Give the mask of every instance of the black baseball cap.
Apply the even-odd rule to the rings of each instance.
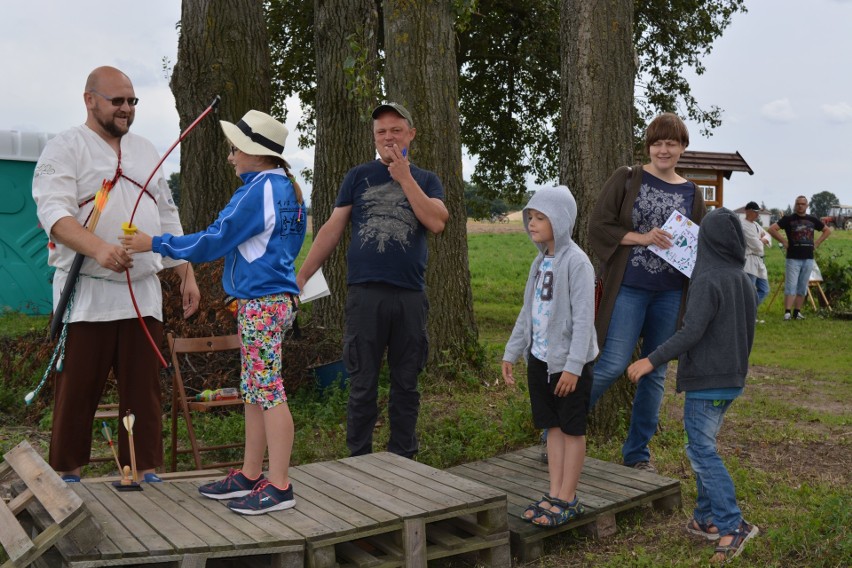
[[[746,210],[756,211],[760,211],[761,209],[759,205],[755,202],[751,201],[746,204],[745,209]]]

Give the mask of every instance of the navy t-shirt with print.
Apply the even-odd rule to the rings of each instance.
[[[417,219],[399,183],[392,179],[387,166],[378,159],[351,169],[345,177],[334,207],[352,206],[351,215],[352,234],[348,254],[348,284],[381,282],[409,289],[425,290],[425,270],[428,256],[427,245],[427,230]],[[410,171],[416,182],[428,197],[443,200],[443,188],[435,173],[412,166]]]
[[[814,258],[814,230],[823,231],[824,225],[820,219],[812,215],[807,214],[802,216],[793,214],[782,217],[778,222],[778,226],[784,230],[786,234],[788,242],[788,246],[786,258],[791,259],[810,259]]]
[[[634,231],[645,234],[653,228],[662,226],[675,209],[687,217],[691,215],[696,187],[689,181],[679,184],[670,184],[643,170],[641,186],[633,208],[632,216]],[[634,245],[631,251],[623,278],[622,285],[653,291],[677,290],[682,288],[686,277],[667,262],[652,252],[646,246]]]

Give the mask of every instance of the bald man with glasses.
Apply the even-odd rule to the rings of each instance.
[[[134,311],[125,272],[129,271],[135,297],[147,328],[157,346],[162,342],[162,291],[157,273],[164,268],[174,268],[180,277],[185,318],[197,311],[200,295],[190,263],[172,261],[150,253],[130,257],[118,240],[122,223],[128,221],[147,180],[151,177],[136,211],[133,224],[149,234],[183,233],[172,195],[161,170],[154,171],[160,158],[151,141],[130,132],[139,100],[128,76],[114,67],[98,67],[88,76],[83,94],[87,115],[85,123],[60,133],[46,144],[34,172],[33,191],[39,219],[50,240],[48,263],[56,268],[53,281],[54,310],[67,283],[74,290],[65,313],[54,313],[54,318],[64,318],[66,328],[59,341],[65,341],[63,368],[55,376],[54,411],[49,463],[68,482],[80,481],[81,467],[89,463],[94,415],[110,372],[116,377],[120,410],[135,414],[134,439],[140,480],[159,482],[155,469],[163,464],[159,362]],[[126,430],[119,428],[119,455],[122,464],[131,464]],[[78,280],[69,282],[69,271],[78,252],[85,256]],[[94,215],[95,195],[103,186],[109,193],[99,217]]]
[[[814,262],[814,252],[831,233],[831,229],[823,224],[820,219],[807,213],[808,201],[805,196],[801,195],[796,198],[793,214],[785,216],[768,228],[767,232],[782,244],[786,251],[785,278],[785,309],[784,320],[802,320],[806,318],[800,313],[807,293]],[[819,239],[814,241],[814,231],[821,231]],[[780,233],[783,228],[786,237]]]

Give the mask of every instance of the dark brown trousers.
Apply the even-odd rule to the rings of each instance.
[[[121,420],[128,410],[136,416],[133,430],[137,469],[142,470],[160,467],[163,462],[162,404],[160,378],[160,364],[137,319],[128,319],[109,322],[81,322],[69,324],[65,353],[62,371],[56,375],[55,382],[53,422],[49,458],[49,463],[56,471],[65,472],[88,464],[92,445],[93,426],[100,432],[101,424],[94,425],[94,415],[101,398],[110,370],[114,371],[118,389],[119,405],[119,421],[110,425],[114,441],[118,438],[119,458],[122,466],[131,464],[128,437]],[[161,345],[163,324],[154,318],[146,317],[145,322],[156,344]],[[99,434],[98,444],[106,444],[106,440]]]

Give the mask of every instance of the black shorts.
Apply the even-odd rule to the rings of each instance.
[[[539,429],[559,427],[564,434],[574,436],[585,436],[593,378],[593,362],[587,363],[583,368],[574,391],[563,397],[556,396],[554,392],[562,372],[548,375],[546,363],[530,355],[527,366],[528,385],[534,425]]]

